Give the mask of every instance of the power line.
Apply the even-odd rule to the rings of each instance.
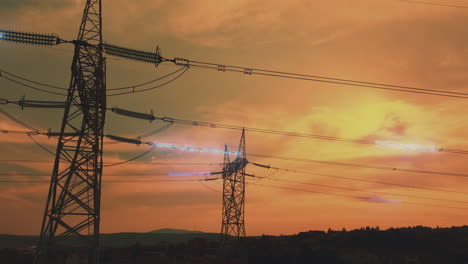
[[[343,85],[368,88],[397,91],[403,92],[450,97],[457,98],[468,99],[468,93],[463,93],[431,89],[418,88],[406,86],[371,82],[359,81],[340,78],[327,77],[314,75],[299,74],[279,71],[274,71],[262,69],[237,66],[206,62],[192,61],[181,58],[176,58],[172,60],[176,65],[185,66],[196,67],[215,70],[224,72],[228,71],[242,73],[248,75],[259,75],[284,78],[310,81]]]
[[[33,131],[39,131],[39,130],[22,121],[10,114],[4,110],[0,108],[0,114],[4,115],[6,117],[16,123],[24,127],[25,128],[29,129]],[[4,131],[6,131],[5,129]]]
[[[103,180],[104,183],[137,183],[141,182],[145,183],[158,182],[193,182],[208,181],[217,180],[221,178],[212,178],[210,179],[196,179],[176,180],[138,180],[140,181],[132,180]],[[50,181],[42,180],[0,180],[0,183],[34,183],[32,182],[39,183],[50,183]]]
[[[51,136],[52,132],[48,132],[44,133],[37,130],[33,131],[17,131],[1,130],[1,133],[7,133],[7,134],[11,132],[14,134],[20,134],[27,135],[30,140],[44,151],[53,156],[57,156],[55,154],[43,145],[34,139],[32,136],[39,135],[47,135]],[[27,128],[34,129],[34,128],[19,120],[18,120],[12,116],[0,109],[0,113],[1,113],[8,117],[19,124],[26,127]],[[60,157],[61,160],[64,160],[64,158]]]
[[[150,114],[136,112],[118,108],[109,108],[112,112],[129,117],[148,120],[150,121],[159,120],[169,123],[167,125],[147,133],[138,137],[143,138],[147,137],[163,131],[171,127],[174,123],[181,124],[206,127],[239,130],[245,129],[246,131],[260,133],[286,136],[299,137],[313,139],[333,141],[382,146],[385,147],[399,148],[403,148],[415,150],[420,150],[436,152],[442,152],[456,154],[468,154],[468,151],[439,147],[418,145],[374,140],[356,139],[345,138],[330,136],[312,134],[292,132],[276,130],[247,127],[214,123],[180,119],[168,117],[155,117],[152,113]],[[33,105],[47,105],[47,103],[54,108],[61,102],[35,101],[30,102],[37,102]],[[13,103],[5,99],[0,99],[0,102]]]
[[[166,75],[157,78],[147,82],[130,86],[114,88],[107,89],[107,91],[112,91],[127,90],[131,89],[131,91],[125,92],[118,92],[113,94],[109,94],[106,96],[116,96],[147,91],[159,88],[168,84],[176,80],[182,76],[190,67],[184,66]],[[42,92],[62,96],[66,96],[67,94],[56,92],[50,91],[31,85],[32,84],[43,86],[53,89],[64,90],[68,90],[67,88],[55,86],[35,81],[16,75],[7,72],[3,70],[0,70],[0,76],[9,81],[28,88]],[[135,89],[164,79],[173,75],[178,73],[180,74],[174,77],[174,78],[159,85],[147,88],[136,90]],[[19,79],[20,81],[14,79],[3,75],[3,73]]]
[[[44,146],[34,139],[33,138],[29,133],[28,136],[35,144],[48,153],[55,157],[55,153],[54,153],[48,149]]]
[[[166,78],[179,72],[188,67],[182,67],[177,70],[160,77],[154,79],[146,82],[134,85],[122,87],[114,88],[107,89],[107,91],[111,91],[122,90],[130,89],[134,90],[136,88],[144,86],[158,81]],[[149,87],[148,89],[150,89]]]
[[[409,169],[394,167],[389,167],[372,165],[338,162],[318,160],[307,159],[287,157],[276,156],[261,154],[248,153],[249,156],[257,157],[262,158],[272,158],[276,159],[302,162],[306,162],[322,164],[351,167],[364,168],[384,170],[399,171],[415,173],[438,175],[460,177],[468,177],[468,174],[457,173],[443,172],[423,170]],[[211,152],[218,153],[224,153],[222,150],[178,145],[164,143],[150,142],[145,142],[138,139],[132,139],[126,138],[110,135],[105,136],[116,141],[134,144],[135,145],[146,144],[155,147],[159,147],[177,149],[187,151]],[[231,154],[237,154],[236,152]]]
[[[0,77],[4,77],[3,74],[6,74],[21,80],[24,81],[28,82],[42,86],[43,86],[54,89],[61,90],[68,90],[67,88],[63,87],[56,86],[43,83],[35,81],[34,81],[30,79],[13,74],[1,69],[0,70]]]
[[[55,154],[44,146],[34,139],[33,140],[32,135],[50,135],[51,133],[52,132],[43,133],[36,131],[16,131],[4,130],[0,130],[0,133],[10,133],[10,132],[14,134],[24,134],[28,136],[32,141],[42,149],[53,156],[55,156]],[[150,149],[143,152],[134,157],[120,162],[109,164],[104,163],[102,167],[111,167],[126,164],[138,159],[152,152],[156,147],[157,146],[152,146]],[[149,133],[147,133],[152,135],[166,129],[171,126],[166,126],[161,129],[156,130]]]
[[[33,143],[34,143],[42,149],[48,153],[54,156],[55,156],[55,154],[37,141],[31,135],[48,134],[49,134],[50,137],[51,132],[45,133],[41,132],[37,129],[18,119],[4,110],[0,108],[0,113],[16,123],[24,127],[33,130],[31,131],[19,131],[1,130],[2,135],[3,134],[7,133],[20,134],[27,135]]]
[[[464,203],[468,203],[468,201],[453,200],[447,199],[443,199],[433,198],[421,196],[412,195],[400,194],[388,192],[381,191],[367,190],[357,189],[359,188],[344,187],[329,185],[324,184],[312,183],[298,181],[282,179],[271,178],[258,176],[255,176],[255,177],[272,181],[276,181],[293,183],[313,186],[329,188],[353,191],[371,193],[378,193],[387,195],[398,196],[406,197],[411,198],[423,199],[430,200],[446,202]]]
[[[205,188],[213,192],[220,193],[222,193],[222,191],[214,189],[208,186],[202,181],[198,182]]]
[[[26,135],[37,145],[42,149],[53,156],[55,156],[55,153],[54,153],[41,144],[33,138],[32,139],[32,135],[46,135],[51,136],[49,135],[56,134],[51,132],[44,133],[36,131],[16,131],[4,130],[0,130],[0,133],[11,134],[21,134]],[[109,164],[103,164],[104,167],[109,167],[116,166],[128,163],[138,159],[148,154],[153,151],[156,147],[153,147],[148,150],[141,153],[134,157],[127,160],[115,163]],[[156,133],[153,130],[152,134]]]
[[[191,165],[189,166],[196,165],[224,165],[221,163],[200,163],[174,162],[170,163],[158,162],[151,163],[153,162],[129,162],[129,164],[133,164],[150,165],[174,165],[178,166],[185,165]],[[0,162],[8,162],[27,163],[51,163],[55,162],[53,160],[49,161],[45,160],[16,160],[0,159]]]
[[[435,90],[419,88],[398,85],[379,83],[374,82],[358,81],[348,79],[328,77],[313,75],[300,74],[278,71],[274,71],[255,68],[249,68],[237,66],[227,65],[223,65],[211,63],[196,61],[191,61],[191,62],[219,67],[227,67],[241,69],[249,71],[256,71],[288,75],[304,77],[318,78],[320,79],[340,81],[350,82],[363,84],[367,84],[392,87],[407,89],[412,89],[422,91],[442,92],[445,93],[468,96],[468,94],[466,93],[453,92],[447,91]]]
[[[167,84],[177,79],[187,71],[190,66],[209,69],[214,69],[218,71],[227,71],[243,73],[249,75],[260,75],[285,78],[296,79],[336,84],[351,86],[398,91],[431,95],[443,96],[467,99],[468,94],[464,93],[430,89],[412,87],[408,86],[362,81],[314,75],[301,74],[279,71],[275,71],[262,69],[237,66],[207,62],[195,61],[180,58],[176,58],[171,61],[177,65],[184,66],[179,69],[171,73],[144,83],[123,87],[111,88],[107,91],[131,89],[134,91],[107,95],[113,96],[145,91],[155,89]],[[14,80],[1,74],[4,73],[24,81],[54,89],[65,90],[69,89],[35,81],[16,75],[10,73],[0,69],[0,76],[8,80],[29,88],[52,94],[65,96],[67,94],[56,93],[38,88],[19,81]],[[133,89],[161,80],[174,74],[182,70],[185,69],[182,73],[173,79],[161,85],[136,91]],[[405,0],[400,1],[455,7],[460,8],[468,8],[468,7],[451,5],[439,4],[425,2]]]
[[[333,193],[317,191],[308,190],[279,186],[266,185],[257,183],[247,183],[250,185],[254,185],[272,188],[282,189],[312,193],[325,194],[325,195],[338,196],[353,198],[370,201],[370,197]],[[109,183],[137,183],[141,182],[145,183],[158,182],[196,182],[211,181],[220,179],[222,178],[212,178],[210,179],[198,179],[176,180],[138,180],[140,181],[132,180],[105,180],[102,182]],[[467,208],[458,207],[450,206],[419,203],[402,201],[398,201],[398,203],[436,207],[444,208],[459,209],[466,210]],[[39,180],[0,180],[0,183],[48,183],[51,181]]]
[[[388,167],[382,166],[361,164],[338,162],[318,160],[307,159],[287,157],[276,156],[261,154],[247,153],[247,155],[252,157],[267,158],[272,158],[276,159],[285,160],[323,164],[338,166],[375,169],[382,170],[386,170],[407,172],[425,174],[437,175],[459,177],[468,177],[468,174],[445,172],[423,170],[409,169],[394,167]],[[133,139],[110,135],[105,135],[110,139],[131,144],[137,145],[144,144],[157,147],[176,149],[186,151],[208,152],[217,153],[222,153],[227,154],[224,150],[186,146],[154,142],[145,142],[138,139]],[[238,151],[231,154],[237,155]]]
[[[416,150],[420,150],[436,152],[443,152],[455,154],[468,154],[468,151],[438,147],[426,146],[410,144],[405,144],[383,141],[359,139],[355,139],[338,137],[321,135],[302,133],[284,131],[249,127],[206,122],[195,121],[191,120],[179,119],[168,117],[157,117],[151,114],[139,113],[122,109],[112,108],[113,112],[118,114],[136,118],[151,120],[158,120],[166,122],[170,124],[180,124],[204,127],[217,128],[236,130],[243,130],[251,132],[276,135],[296,137],[332,141],[352,143],[361,144],[383,146],[381,147],[403,148]],[[127,111],[132,113],[135,115],[139,114],[141,117],[130,116],[129,114],[121,113],[118,111]]]
[[[138,176],[161,177],[165,176],[170,177],[185,177],[200,176],[204,176],[218,174],[220,173],[216,172],[201,172],[203,173],[197,172],[193,172],[195,173],[184,173],[183,175],[173,176],[173,174],[169,173],[105,173],[104,172],[103,177],[114,177],[131,176],[129,177]],[[50,177],[50,174],[42,173],[0,173],[0,176],[17,176],[38,177]]]
[[[457,173],[443,172],[423,170],[409,169],[394,167],[389,167],[373,165],[359,164],[339,162],[328,161],[296,158],[276,156],[261,154],[247,153],[247,155],[252,157],[267,158],[272,158],[276,159],[285,160],[314,163],[341,166],[362,168],[366,168],[384,170],[399,171],[415,173],[447,176],[462,177],[468,177],[468,174]],[[226,154],[226,152],[222,150],[218,149],[212,149],[196,147],[176,145],[172,144],[153,142],[145,142],[138,139],[132,139],[126,138],[110,135],[105,136],[111,139],[118,141],[132,144],[136,145],[145,144],[152,146],[166,148],[177,149],[185,151],[194,151],[205,152],[222,153]],[[239,153],[229,153],[237,155]]]
[[[143,92],[151,90],[156,89],[169,84],[178,79],[184,75],[190,67],[186,66],[188,67],[183,67],[174,72],[175,73],[181,71],[178,75],[168,81],[165,82],[159,85],[148,88],[138,90],[134,90],[126,92],[120,92],[112,94],[108,94],[107,97],[124,95],[129,94],[131,94]]]
[[[66,108],[66,102],[52,101],[27,100],[23,98],[17,102],[8,100],[9,99],[0,98],[0,105],[14,104],[19,105],[22,109],[26,107],[33,108],[51,108],[55,109],[60,108]],[[130,111],[118,108],[106,108],[113,112],[130,117],[148,120],[151,122],[156,118],[151,114],[147,114]],[[174,123],[169,123],[154,130],[152,130],[138,137],[141,138],[145,138],[156,134],[164,131],[171,127]],[[8,130],[2,130],[1,133],[22,134],[27,134],[25,135],[34,134],[39,134],[36,132],[32,132],[24,131],[24,132]],[[19,121],[11,115],[8,114],[7,117],[18,123]],[[34,129],[30,126],[26,126],[24,122],[20,124],[32,130]],[[51,137],[50,131],[49,133],[39,133],[40,134],[46,134]]]
[[[5,76],[1,76],[0,74],[0,76],[9,81],[25,87],[42,92],[50,94],[62,96],[66,96],[66,94],[62,93],[54,92],[46,90],[41,88],[35,87],[31,85],[21,82]]]
[[[307,190],[288,187],[268,185],[256,183],[249,183],[249,185],[254,185],[266,187],[271,188],[282,189],[294,191],[305,192],[310,193],[323,194],[331,196],[338,196],[356,199],[368,201],[373,201],[368,197],[361,196],[342,194],[334,193],[317,191]],[[432,204],[420,203],[402,201],[398,201],[397,203],[415,205],[420,205],[434,207],[446,208],[455,209],[467,210],[468,208],[458,207],[453,206],[437,205]]]
[[[409,169],[394,167],[389,167],[373,165],[360,164],[328,161],[297,158],[285,157],[261,154],[247,153],[247,155],[253,157],[266,158],[270,158],[282,160],[302,162],[331,165],[336,166],[340,166],[360,168],[364,168],[373,169],[394,171],[415,173],[437,175],[445,176],[462,177],[468,177],[468,174],[459,173],[443,172],[424,170]]]
[[[63,90],[67,91],[69,89],[68,88],[52,85],[40,82],[24,77],[8,72],[2,69],[0,69],[0,77],[6,77],[1,75],[5,74],[8,75],[23,81],[46,87],[58,90]],[[168,77],[178,72],[185,67],[181,67],[181,68],[177,70],[167,74],[160,77],[158,77],[149,81],[133,85],[126,86],[106,89],[108,91],[122,90],[129,89],[133,89],[147,85],[158,81]]]
[[[173,124],[174,123],[169,123],[155,130],[153,130],[143,135],[139,136],[139,138],[146,138],[156,134],[164,131],[171,127]]]
[[[427,187],[410,185],[378,181],[374,180],[370,180],[341,176],[334,175],[319,173],[314,172],[316,171],[300,170],[295,170],[275,167],[267,165],[264,165],[252,162],[249,162],[250,164],[264,168],[271,169],[289,172],[296,173],[313,176],[320,176],[334,178],[347,180],[352,181],[357,181],[361,182],[374,183],[384,185],[394,186],[407,188],[434,191],[450,193],[454,193],[468,195],[468,192],[464,192],[452,190],[443,189]]]
[[[284,131],[258,128],[229,125],[214,123],[180,119],[168,117],[157,117],[152,114],[141,113],[118,108],[109,108],[112,112],[129,117],[148,120],[150,121],[159,120],[169,123],[167,125],[147,133],[138,138],[145,138],[165,130],[172,126],[174,123],[181,124],[214,128],[219,128],[237,130],[241,130],[245,129],[246,131],[260,133],[304,138],[352,143],[360,144],[375,145],[384,147],[401,148],[416,150],[421,150],[435,152],[442,152],[456,154],[468,154],[468,151],[462,150],[452,149],[441,147],[428,146],[409,144],[404,144],[393,142],[375,140],[355,139],[321,135],[302,133]],[[60,102],[43,101],[27,101],[30,102],[37,102],[33,105],[49,105],[54,108],[58,105],[60,105]],[[0,99],[0,104],[4,101],[4,104],[13,103],[5,99]]]
[[[151,148],[141,153],[134,157],[120,162],[108,164],[107,163],[103,163],[103,167],[112,167],[122,165],[136,160],[152,152],[156,147],[157,146],[152,146]],[[14,131],[12,131],[17,133],[15,134],[25,134],[37,145],[42,149],[53,156],[55,156],[55,153],[54,153],[41,144],[32,137],[32,135],[37,135],[41,134],[45,135],[49,133],[32,132],[18,131]],[[3,131],[0,131],[1,132],[3,133]]]
[[[467,9],[468,7],[468,6],[463,6],[453,5],[437,3],[427,2],[420,1],[406,0],[399,0],[401,1],[410,3],[414,3],[428,5],[443,6],[447,7],[460,8]]]
[[[132,158],[127,160],[111,164],[104,164],[103,167],[111,167],[120,165],[125,164],[138,159],[152,152],[156,147],[151,147],[151,148]]]

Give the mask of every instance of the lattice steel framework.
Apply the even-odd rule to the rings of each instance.
[[[76,246],[80,248],[88,259],[88,263],[95,264],[99,263],[99,234],[102,164],[103,138],[103,130],[105,119],[106,102],[105,61],[102,54],[102,33],[101,0],[87,0],[77,40],[71,42],[75,45],[75,52],[71,68],[72,74],[56,155],[41,231],[35,262],[39,264],[50,264],[59,262],[57,255],[62,247]]]
[[[239,238],[245,236],[244,210],[245,208],[245,168],[248,163],[246,156],[245,135],[245,130],[243,130],[238,150],[238,155],[234,161],[230,162],[229,153],[226,145],[225,149],[223,174],[223,205],[222,212],[221,243],[223,244],[231,237]]]

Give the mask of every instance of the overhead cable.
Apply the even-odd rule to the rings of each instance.
[[[422,4],[427,5],[442,6],[456,8],[468,9],[468,6],[464,6],[454,5],[438,3],[428,2],[419,1],[407,0],[399,0],[401,1],[411,3]]]
[[[170,177],[176,175],[173,173],[132,173],[128,172],[130,173],[103,173],[104,178],[105,177],[130,177],[128,176],[135,177]],[[13,176],[36,177],[50,177],[50,174],[42,173],[0,173],[0,176],[5,176],[9,177]],[[183,177],[204,176],[215,175],[222,174],[219,172],[204,172],[202,173],[198,172],[194,172],[192,173],[185,173],[178,175],[175,176],[179,177]]]
[[[123,161],[111,164],[105,164],[102,166],[107,167],[111,167],[120,165],[128,163],[138,159],[152,152],[156,147],[153,147],[136,156],[130,159]]]
[[[437,152],[442,152],[456,154],[468,154],[468,151],[462,150],[452,149],[441,147],[427,146],[411,144],[406,144],[377,140],[355,139],[313,134],[293,132],[284,131],[267,129],[249,127],[223,124],[197,121],[172,118],[170,117],[159,117],[152,114],[139,113],[135,112],[135,116],[137,114],[146,117],[139,119],[154,120],[158,120],[172,124],[180,124],[204,127],[238,130],[243,130],[251,132],[267,134],[305,138],[321,140],[344,142],[351,143],[373,145],[384,147],[399,148]]]
[[[191,166],[206,166],[225,165],[222,163],[210,163],[190,162],[130,162],[130,164],[135,165],[147,165],[168,166],[182,166],[186,165]],[[51,160],[49,161],[47,160],[28,160],[20,159],[22,160],[10,159],[0,159],[0,162],[13,163],[52,163],[55,161]]]
[[[19,81],[13,79],[0,74],[0,78],[1,77],[9,81],[20,85],[28,88],[42,92],[51,94],[56,95],[63,96],[67,96],[67,94],[56,92],[46,90],[42,88],[40,88],[27,84],[23,82]]]
[[[143,83],[123,87],[111,88],[107,88],[106,91],[115,91],[128,90],[124,92],[109,93],[108,96],[115,96],[120,95],[140,92],[152,90],[166,85],[176,80],[182,76],[188,69],[188,67],[180,67],[180,68],[165,75]],[[17,75],[8,72],[0,69],[0,77],[1,77],[9,81],[23,86],[32,89],[42,92],[57,95],[63,96],[67,96],[67,94],[58,92],[50,91],[39,87],[33,85],[36,85],[46,87],[51,89],[62,90],[68,91],[68,88],[61,87],[47,84],[39,82]],[[136,89],[156,82],[167,78],[173,75],[177,75],[175,77],[166,82],[156,86],[139,89]]]
[[[447,172],[432,171],[426,170],[409,169],[403,168],[393,167],[389,167],[374,165],[360,164],[328,161],[298,158],[276,156],[263,154],[246,153],[249,157],[269,158],[292,161],[305,162],[338,166],[354,167],[359,168],[363,168],[394,171],[401,172],[406,172],[424,174],[439,175],[443,176],[464,177],[468,177],[468,174]],[[110,135],[105,135],[110,139],[133,144],[137,145],[144,144],[157,147],[168,148],[176,149],[186,151],[192,151],[220,153],[227,153],[220,149],[213,149],[196,147],[154,142],[144,142],[138,139],[133,139]],[[229,154],[237,155],[239,152],[229,152]]]
[[[4,115],[6,117],[16,123],[24,127],[33,131],[39,131],[39,130],[22,121],[10,114],[4,110],[0,108],[0,114]]]
[[[241,66],[237,66],[215,63],[196,61],[180,58],[175,58],[171,61],[177,65],[202,68],[215,70],[223,72],[229,71],[230,72],[236,72],[248,75],[259,75],[284,78],[310,81],[343,85],[349,86],[379,89],[403,92],[430,95],[458,98],[468,99],[468,93],[464,93],[430,89],[419,88],[399,85],[371,82],[329,77],[314,75],[300,74],[287,72],[277,71],[246,67]]]
[[[271,155],[261,154],[247,153],[247,155],[251,157],[268,158],[291,161],[312,163],[329,165],[338,166],[350,167],[371,169],[384,170],[399,172],[405,172],[423,174],[438,175],[443,176],[464,177],[468,177],[468,174],[460,173],[444,172],[425,170],[409,169],[394,167],[389,167],[376,165],[360,164],[330,161],[309,159],[288,157],[275,156]]]
[[[169,123],[157,129],[151,131],[145,134],[139,136],[139,138],[146,138],[161,132],[166,130],[172,126],[173,124],[174,123]]]
[[[276,167],[268,165],[265,165],[253,162],[248,162],[251,164],[260,167],[268,169],[272,169],[276,171],[282,171],[296,173],[313,176],[320,176],[345,180],[362,182],[373,183],[392,186],[416,189],[434,191],[450,193],[456,193],[461,194],[468,195],[468,192],[464,192],[452,190],[436,188],[412,185],[395,183],[374,180],[370,180],[358,178],[334,175],[321,173],[317,173],[316,171],[310,170],[305,170],[289,169]]]
[[[179,72],[186,68],[186,67],[179,68],[179,69],[162,76],[146,82],[138,84],[128,86],[113,88],[109,88],[105,90],[109,91],[127,90],[129,89],[134,90],[137,88],[159,81],[178,73]]]
[[[329,188],[336,189],[351,191],[363,192],[372,193],[376,193],[394,196],[399,196],[404,197],[421,199],[439,201],[445,202],[464,203],[468,203],[468,201],[464,201],[448,199],[444,199],[427,197],[421,196],[402,194],[395,193],[382,191],[372,190],[365,190],[357,188],[337,186],[310,182],[304,182],[292,180],[285,179],[271,178],[267,177],[255,176],[257,178],[273,181],[284,182],[299,184],[312,186]]]
[[[108,97],[114,96],[118,96],[122,95],[138,93],[156,89],[162,87],[171,83],[175,81],[181,77],[186,73],[189,68],[190,67],[181,67],[181,68],[173,72],[176,73],[180,73],[171,79],[159,85],[147,88],[142,89],[134,90],[123,92],[119,92],[115,93],[107,94]]]
[[[192,179],[172,180],[103,180],[103,182],[108,183],[138,183],[143,182],[141,183],[162,182],[192,182],[207,181],[211,181],[221,179],[219,178],[209,178],[207,179]],[[42,180],[0,180],[0,183],[34,183],[32,182],[50,183],[50,181]]]
[[[375,201],[371,197],[352,195],[336,193],[326,192],[322,191],[308,190],[289,187],[280,186],[268,185],[256,183],[249,183],[249,185],[253,185],[266,187],[271,188],[288,190],[293,191],[304,192],[309,193],[322,194],[330,196],[338,196],[356,199],[369,202]],[[468,208],[452,206],[439,205],[422,203],[410,202],[402,201],[398,201],[394,203],[397,204],[401,204],[418,205],[434,207],[445,208],[456,209],[460,209],[466,211]]]

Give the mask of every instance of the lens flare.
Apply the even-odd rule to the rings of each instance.
[[[389,200],[373,197],[369,198],[366,199],[373,202],[384,203],[402,203],[401,201],[395,200]]]
[[[239,156],[242,153],[238,152],[231,152],[220,149],[204,148],[187,146],[171,144],[167,143],[149,142],[142,142],[139,138],[135,139],[117,136],[111,135],[106,135],[106,137],[111,139],[112,140],[139,145],[144,144],[156,147],[164,148],[168,148],[186,151],[195,152],[209,152],[214,153],[227,154]]]
[[[181,150],[185,151],[196,152],[204,152],[217,153],[235,155],[240,155],[240,152],[227,152],[223,150],[219,149],[203,148],[193,147],[189,146],[185,146],[172,144],[164,143],[151,142],[147,144],[155,147],[168,148]]]
[[[209,172],[202,172],[198,173],[169,173],[168,176],[195,176],[202,175],[207,176],[205,175],[210,175],[213,173]]]
[[[392,142],[384,141],[375,141],[375,144],[381,146],[399,148],[405,148],[417,150],[424,150],[428,151],[437,152],[441,150],[441,149],[438,148],[433,146],[427,146],[408,144],[404,144]]]

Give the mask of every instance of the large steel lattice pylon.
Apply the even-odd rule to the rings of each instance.
[[[58,263],[57,255],[62,247],[76,246],[82,251],[90,264],[95,264],[99,262],[99,232],[103,142],[103,129],[105,120],[106,102],[105,63],[102,53],[102,37],[101,0],[87,0],[77,40],[73,42],[75,51],[71,69],[72,73],[61,129],[51,181],[35,260],[37,264],[49,264]]]
[[[226,146],[225,149],[223,174],[223,201],[222,216],[221,243],[223,244],[231,237],[239,238],[245,236],[244,210],[245,208],[245,168],[248,163],[246,156],[245,137],[245,130],[243,130],[237,154],[237,156],[234,161],[230,162],[229,154]]]

